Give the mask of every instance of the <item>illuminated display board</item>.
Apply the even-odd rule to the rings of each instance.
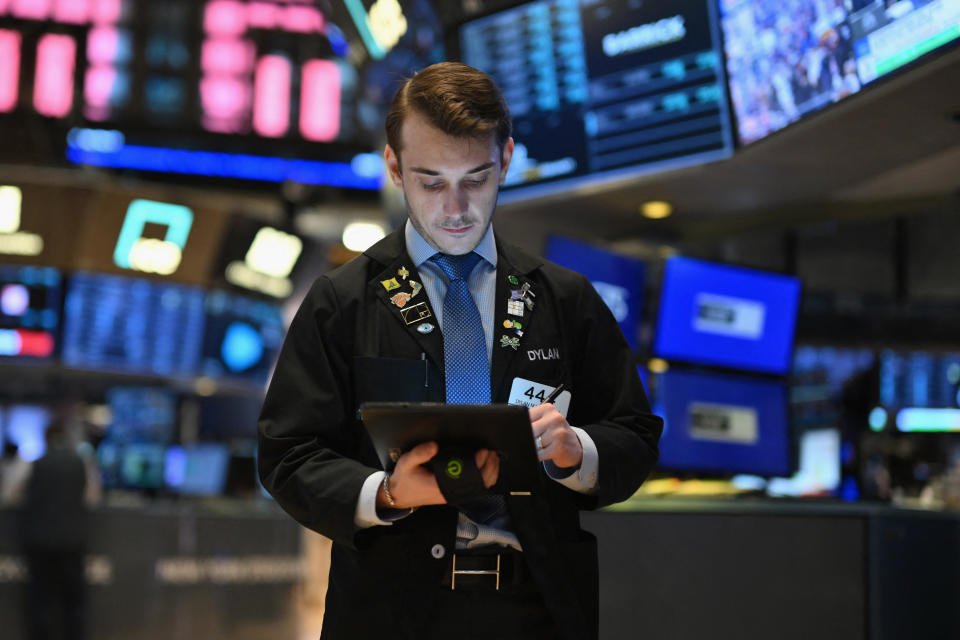
[[[739,141],[745,144],[758,140],[807,115],[860,91],[863,87],[960,38],[960,0],[923,0],[884,2],[865,0],[831,3],[814,0],[719,0],[731,97],[736,116]]]
[[[203,337],[204,317],[204,292],[198,288],[127,277],[79,272],[70,277],[65,298],[62,358],[65,365],[79,368],[159,375],[194,375],[197,369]]]
[[[244,291],[264,295],[273,299],[282,299],[289,296],[293,289],[292,276],[305,249],[304,240],[292,232],[276,228],[261,221],[241,215],[234,215],[229,219],[221,244],[220,255],[211,273],[211,282],[217,285],[228,285]]]
[[[641,172],[727,157],[732,151],[732,138],[728,122],[718,30],[711,0],[691,0],[657,3],[638,3],[625,0],[539,0],[467,22],[459,28],[460,59],[491,74],[503,89],[514,119],[514,138],[517,144],[505,185],[504,200],[573,187],[597,179],[617,179]]]
[[[0,359],[9,358],[44,359],[54,355],[60,316],[61,296],[61,276],[58,270],[51,268],[23,266],[0,266]]]
[[[66,157],[73,163],[129,169],[278,182],[287,180],[362,189],[380,189],[383,165],[367,154],[374,150],[372,139],[358,123],[358,112],[378,106],[360,101],[388,99],[383,91],[364,96],[357,60],[342,29],[312,0],[23,0],[0,3],[0,116],[39,113],[73,131],[67,139]],[[382,58],[400,38],[414,38],[398,26],[406,14],[397,1],[379,0],[373,3],[354,3],[370,45]],[[345,17],[348,8],[336,8]]]

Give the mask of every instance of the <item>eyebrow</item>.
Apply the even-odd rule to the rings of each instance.
[[[423,167],[410,167],[410,171],[431,176],[439,176],[440,172]],[[494,162],[488,162],[471,169],[466,172],[468,174],[478,173],[489,169],[494,166]]]

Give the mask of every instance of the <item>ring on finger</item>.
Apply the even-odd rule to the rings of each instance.
[[[542,440],[542,436],[537,436],[536,439],[537,448],[542,450],[544,447],[543,441]]]

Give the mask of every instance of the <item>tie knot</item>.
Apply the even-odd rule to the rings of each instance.
[[[440,253],[435,254],[429,259],[439,267],[450,282],[467,278],[481,258],[480,255],[474,252],[461,255],[452,255]]]

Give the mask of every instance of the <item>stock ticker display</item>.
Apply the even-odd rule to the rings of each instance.
[[[161,375],[165,376],[192,375],[197,371],[202,346],[204,323],[204,291],[198,288],[149,280],[80,272],[71,277],[65,299],[62,359],[67,366],[86,369]]]
[[[667,3],[633,3],[620,0],[539,0],[468,22],[458,29],[462,61],[489,72],[504,91],[514,119],[514,138],[517,144],[506,183],[505,199],[595,179],[611,179],[650,169],[723,158],[732,152],[732,137],[729,129],[718,30],[711,3],[703,0],[683,0]]]

